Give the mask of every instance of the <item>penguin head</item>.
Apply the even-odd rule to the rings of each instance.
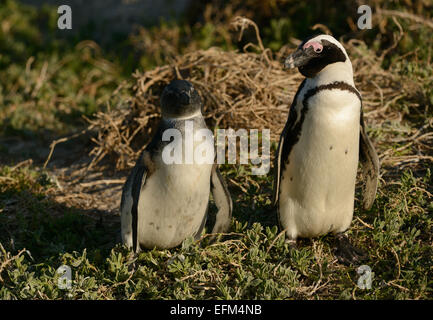
[[[308,78],[313,78],[327,66],[337,63],[343,63],[351,66],[349,58],[343,46],[333,37],[329,35],[319,35],[310,38],[302,42],[295,52],[294,52],[287,57],[284,64],[287,69],[298,68],[301,74]]]
[[[162,116],[169,118],[179,118],[192,116],[197,113],[201,112],[202,101],[199,94],[194,88],[191,83],[185,80],[174,80],[164,88],[161,98]]]

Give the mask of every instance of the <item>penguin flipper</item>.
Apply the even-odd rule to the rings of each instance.
[[[122,226],[122,234],[123,242],[132,247],[134,252],[138,252],[140,248],[138,240],[138,208],[139,198],[142,190],[145,185],[148,174],[148,169],[145,163],[144,159],[149,159],[149,155],[144,151],[137,162],[126,182],[123,189],[121,205],[122,222],[125,221],[125,226]]]
[[[361,110],[360,125],[360,149],[359,153],[360,155],[360,161],[362,164],[362,175],[364,180],[363,187],[363,199],[362,201],[364,209],[368,210],[372,207],[375,197],[377,191],[377,187],[380,167],[379,162],[378,156],[373,145],[368,136],[365,129],[365,125],[362,108]]]
[[[131,212],[132,216],[132,231],[133,251],[137,253],[140,249],[138,238],[138,205],[141,191],[144,186],[146,182],[147,172],[147,168],[143,165],[137,166],[137,168],[132,187],[132,192],[133,204]]]
[[[292,103],[289,110],[289,115],[282,132],[280,138],[277,154],[274,165],[274,175],[273,198],[272,203],[275,208],[276,205],[277,209],[278,221],[280,220],[279,217],[278,206],[280,183],[282,173],[284,170],[286,162],[283,160],[287,160],[290,154],[293,147],[297,142],[299,138],[302,125],[302,121],[297,121],[298,117],[298,113],[296,110],[296,106],[298,103],[298,97],[305,85],[306,80],[305,78],[300,85],[295,95]]]
[[[194,238],[195,240],[199,240],[204,229],[207,221],[208,209],[209,205],[206,210],[206,212],[204,216],[201,224],[199,228],[195,234],[194,233]]]
[[[281,158],[286,132],[286,127],[285,127],[280,137],[279,146],[278,145],[277,156],[275,157],[274,168],[274,182],[273,195],[272,204],[274,207],[278,205],[277,204],[279,196],[279,187],[281,176]]]
[[[216,216],[216,220],[213,228],[211,233],[222,233],[228,231],[230,225],[232,214],[233,206],[231,197],[224,180],[219,171],[217,164],[214,164],[212,169],[211,178],[211,190],[216,205],[218,209]]]
[[[275,157],[274,170],[274,179],[273,194],[272,205],[276,210],[276,216],[279,229],[282,230],[283,228],[281,223],[279,207],[278,203],[279,199],[279,194],[281,177],[285,162],[281,159],[287,159],[290,152],[291,146],[288,146],[288,142],[286,140],[287,133],[293,126],[293,120],[294,116],[290,116],[296,114],[295,110],[291,108],[294,111],[289,111],[289,120],[287,122],[280,137],[279,146],[278,145],[277,156]]]

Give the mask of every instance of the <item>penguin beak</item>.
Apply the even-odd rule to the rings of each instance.
[[[314,53],[314,49],[313,51],[311,47],[304,49],[303,48],[299,48],[294,52],[288,56],[285,60],[284,64],[285,68],[290,69],[297,68],[301,67],[305,65],[315,56]]]
[[[180,95],[179,99],[181,104],[184,105],[189,105],[190,103],[190,97],[188,93],[184,91],[180,93]]]

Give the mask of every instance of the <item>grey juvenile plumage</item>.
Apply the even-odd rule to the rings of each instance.
[[[277,208],[278,218],[281,228],[285,230],[289,239],[300,237],[315,237],[329,232],[340,233],[349,228],[353,214],[355,189],[358,161],[362,161],[364,183],[363,207],[367,209],[371,208],[376,194],[379,166],[377,154],[365,131],[361,95],[354,86],[352,64],[343,46],[330,35],[320,35],[303,42],[298,49],[286,59],[285,64],[287,68],[297,68],[306,78],[299,87],[289,111],[288,119],[281,135],[275,166],[274,195],[274,204]]]
[[[218,211],[212,233],[225,232],[229,227],[232,210],[232,200],[216,164],[210,163],[196,164],[198,163],[166,164],[163,160],[162,153],[164,148],[173,141],[163,141],[163,135],[166,130],[177,129],[185,140],[185,122],[190,121],[193,125],[195,131],[207,128],[201,112],[202,101],[198,93],[188,81],[182,80],[173,80],[164,90],[161,98],[162,114],[162,119],[155,135],[138,160],[124,186],[121,204],[121,231],[123,243],[137,251],[141,248],[170,248],[178,245],[189,236],[199,237],[205,225],[210,192],[212,192]],[[194,141],[193,153],[197,146]],[[212,143],[208,148],[214,148]]]

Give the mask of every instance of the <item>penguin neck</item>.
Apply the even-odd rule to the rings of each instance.
[[[350,85],[354,86],[352,66],[349,59],[344,62],[339,62],[328,65],[319,72],[315,77],[311,78],[307,78],[307,84],[309,88],[315,87],[332,83],[333,82],[344,82]]]
[[[184,120],[193,120],[193,119],[198,117],[202,117],[202,115],[201,110],[196,111],[196,112],[180,116],[163,115],[163,119],[168,122],[174,122]]]

